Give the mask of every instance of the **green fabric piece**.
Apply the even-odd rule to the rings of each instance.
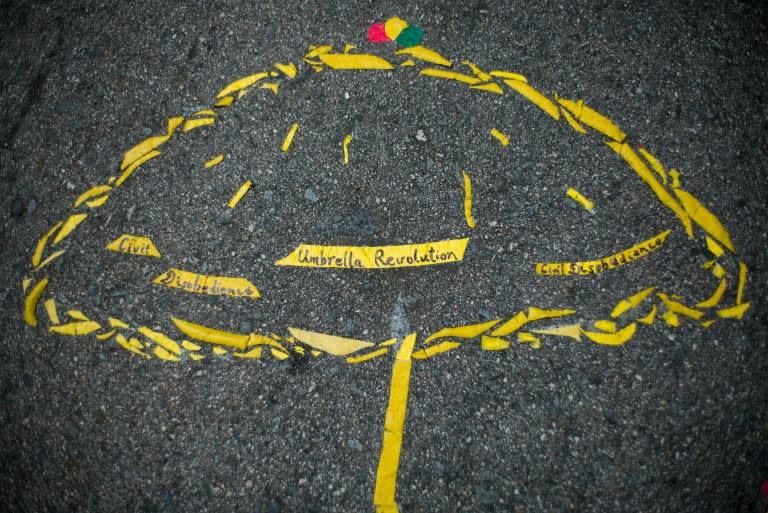
[[[399,35],[396,39],[396,41],[400,46],[407,47],[417,46],[422,42],[424,33],[422,28],[415,26],[409,26],[403,29]]]

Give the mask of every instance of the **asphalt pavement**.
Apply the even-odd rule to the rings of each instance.
[[[628,512],[768,512],[768,307],[766,303],[768,220],[768,9],[758,2],[328,2],[291,0],[282,2],[1,2],[0,7],[0,196],[2,200],[0,394],[0,511],[15,512]]]

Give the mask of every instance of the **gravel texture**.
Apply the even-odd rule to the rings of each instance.
[[[739,261],[749,269],[743,296],[752,305],[743,319],[721,319],[708,328],[682,315],[677,329],[658,318],[619,348],[544,335],[538,350],[513,338],[509,351],[482,351],[478,340],[413,365],[397,495],[401,512],[766,512],[768,502],[759,489],[768,476],[768,308],[765,295],[768,191],[768,10],[758,2],[317,2],[161,2],[0,2],[0,161],[2,309],[0,355],[0,512],[374,512],[372,501],[393,363],[390,355],[352,366],[340,357],[293,354],[287,359],[240,360],[229,355],[175,363],[137,358],[112,340],[56,335],[24,323],[22,279],[47,276],[61,316],[75,308],[100,321],[111,316],[177,337],[171,314],[227,330],[287,336],[288,326],[376,342],[417,332],[418,344],[440,328],[508,318],[530,307],[575,309],[570,320],[590,329],[622,299],[652,285],[690,305],[709,297],[720,282],[701,267],[710,257],[701,228],[690,240],[677,219],[595,132],[583,136],[510,90],[502,96],[408,70],[317,73],[301,60],[309,44],[345,45],[392,59],[395,46],[367,43],[367,27],[395,15],[425,29],[424,45],[453,60],[455,70],[471,74],[466,58],[481,68],[517,71],[544,94],[584,100],[656,155],[729,230],[737,253],[723,256],[729,288],[721,306],[735,305]],[[297,78],[277,77],[279,93],[257,88],[220,112],[215,125],[176,135],[60,245],[67,253],[39,272],[29,262],[39,237],[71,213],[80,193],[118,173],[124,152],[146,137],[164,133],[168,118],[210,108],[224,85],[278,62],[300,65]],[[464,261],[456,264],[386,270],[304,269],[272,265],[302,242],[333,245],[405,244],[471,236]],[[249,278],[260,289],[261,299],[207,297],[151,284],[170,267]],[[540,276],[534,263],[592,260],[615,253],[668,229],[673,230],[664,247],[635,262],[593,276]],[[127,256],[102,249],[123,232],[151,236],[163,259]],[[473,178],[475,230],[465,224],[462,170]],[[569,186],[596,202],[593,214],[566,198]],[[248,178],[254,185],[234,210],[225,204]],[[301,125],[288,153],[279,150],[285,135],[295,121]],[[342,140],[353,133],[348,167],[342,163]],[[509,136],[509,147],[488,135],[494,126]],[[226,160],[210,170],[201,165],[219,153]]]

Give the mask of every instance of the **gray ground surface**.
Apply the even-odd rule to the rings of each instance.
[[[721,320],[708,329],[685,317],[676,329],[658,319],[619,348],[546,336],[539,351],[515,341],[507,351],[481,351],[477,340],[444,355],[414,363],[397,496],[402,512],[708,511],[763,513],[768,505],[758,490],[768,474],[766,255],[768,11],[756,2],[445,2],[79,2],[3,2],[0,6],[0,195],[3,207],[0,270],[3,275],[0,359],[0,506],[1,512],[371,511],[392,363],[390,355],[354,366],[332,356],[245,361],[213,356],[199,362],[142,361],[113,342],[51,334],[24,324],[22,278],[48,276],[61,313],[75,307],[102,321],[111,315],[176,336],[170,314],[234,331],[285,334],[289,326],[378,342],[415,331],[419,341],[443,327],[509,317],[528,307],[576,309],[580,324],[606,318],[617,301],[649,286],[693,303],[708,297],[719,282],[700,266],[709,257],[701,229],[689,240],[677,219],[596,135],[582,136],[512,92],[499,96],[400,69],[393,72],[316,73],[300,61],[309,44],[351,44],[391,59],[395,45],[375,46],[365,40],[368,25],[396,15],[425,28],[425,44],[454,61],[523,73],[539,91],[586,101],[622,126],[633,145],[644,143],[728,227],[738,254],[724,256],[730,286],[722,306],[733,304],[738,261],[750,268],[744,297],[753,304],[743,320]],[[163,133],[168,118],[211,106],[218,91],[233,80],[289,60],[301,65],[298,79],[282,81],[279,95],[258,89],[221,112],[217,125],[179,135],[62,243],[66,255],[32,275],[29,260],[39,237],[70,213],[77,195],[117,172],[124,151],[149,135]],[[461,264],[383,271],[292,269],[272,265],[299,243],[381,245],[467,237],[472,240]],[[260,288],[262,299],[207,298],[149,284],[168,267],[247,277]],[[545,277],[533,273],[534,262],[590,260],[627,248],[666,229],[674,230],[663,249],[625,267],[590,277]],[[105,252],[104,246],[123,232],[150,235],[164,255],[160,261]],[[476,229],[469,232],[463,216],[462,169],[474,178]],[[573,186],[596,202],[594,216],[565,200],[564,187]],[[247,177],[255,187],[231,213],[224,205]],[[278,151],[285,133],[294,121],[302,126],[289,153]],[[351,166],[341,166],[340,141],[353,132]],[[487,134],[493,126],[511,136],[506,149]],[[205,172],[201,163],[221,152],[225,163]]]

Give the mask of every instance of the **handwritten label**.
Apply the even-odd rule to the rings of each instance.
[[[469,238],[415,244],[384,246],[329,246],[301,244],[286,257],[275,262],[279,266],[294,266],[322,268],[369,269],[384,269],[433,265],[457,262],[462,261]]]
[[[158,258],[162,257],[154,245],[151,239],[147,237],[127,234],[123,234],[106,246],[107,250],[141,256],[149,256]]]
[[[622,266],[642,257],[651,252],[657,250],[663,245],[671,230],[667,230],[645,241],[619,253],[603,258],[599,260],[569,263],[537,263],[535,267],[536,273],[542,275],[568,275],[572,274],[589,275],[602,272]]]
[[[180,289],[187,292],[220,296],[243,297],[254,299],[260,298],[260,294],[256,287],[245,278],[235,277],[208,276],[172,268],[152,280],[154,284]]]

